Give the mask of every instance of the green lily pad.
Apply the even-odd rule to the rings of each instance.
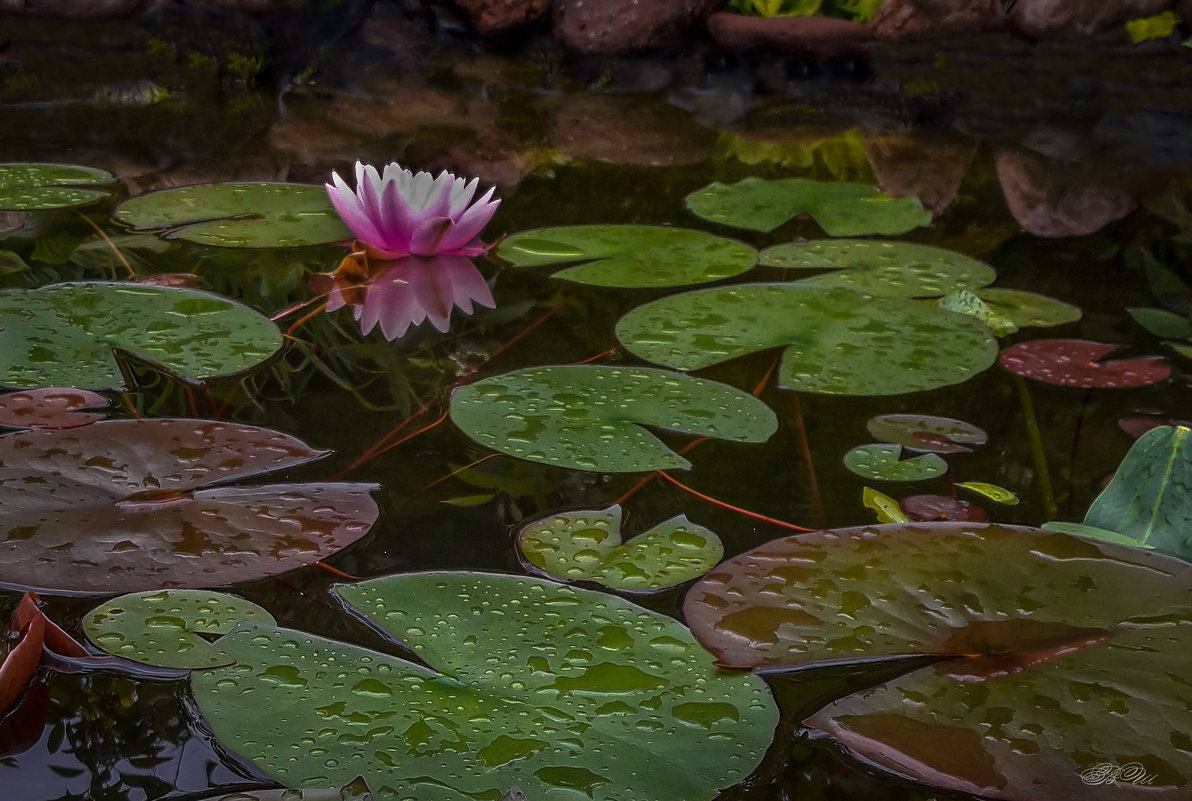
[[[843,237],[873,234],[896,235],[931,223],[932,216],[916,198],[893,198],[866,184],[842,182],[821,182],[805,179],[764,180],[751,177],[730,186],[716,182],[687,196],[687,207],[700,218],[726,225],[767,233],[800,214],[810,214],[829,236]]]
[[[902,446],[894,444],[875,444],[854,447],[844,456],[844,465],[855,474],[869,480],[902,481],[920,481],[938,477],[945,474],[948,469],[947,463],[935,453],[927,453],[905,460],[900,461]]]
[[[165,236],[209,245],[252,248],[306,246],[352,239],[353,235],[333,209],[323,186],[262,182],[205,184],[161,190],[132,198],[119,204],[113,216],[117,220],[137,230],[157,230]]]
[[[518,546],[528,563],[551,576],[572,581],[592,581],[620,590],[655,590],[673,586],[700,577],[719,562],[723,555],[723,545],[712,531],[692,523],[683,515],[675,516],[622,544],[622,510],[618,504],[603,510],[563,512],[539,519],[523,527],[518,538]]]
[[[1010,320],[1000,315],[976,294],[966,289],[963,289],[936,300],[936,304],[940,307],[953,312],[964,314],[980,321],[989,327],[996,337],[1004,337],[1019,331],[1019,326]]]
[[[195,801],[374,801],[374,797],[363,778],[359,777],[351,783],[339,789],[277,789],[242,791],[205,797]]]
[[[995,340],[986,326],[968,317],[902,298],[869,297],[844,289],[821,290],[788,283],[718,287],[673,295],[635,308],[617,323],[617,337],[630,351],[641,358],[681,370],[696,370],[757,351],[786,346],[779,372],[779,385],[790,389],[831,394],[862,395],[890,395],[931,389],[962,382],[989,368],[998,354]]]
[[[0,384],[21,388],[60,387],[124,389],[123,378],[111,349],[117,348],[159,365],[177,375],[194,380],[243,372],[272,356],[282,345],[282,335],[274,323],[250,308],[217,295],[198,290],[115,282],[81,282],[51,285],[31,290],[19,289],[0,291]]]
[[[1022,290],[993,287],[980,288],[976,293],[981,300],[985,302],[994,314],[1019,328],[1034,327],[1053,327],[1079,321],[1083,313],[1079,307],[1045,295]]]
[[[112,174],[102,169],[73,165],[34,163],[9,163],[0,165],[0,210],[15,211],[66,208],[85,205],[109,196],[109,192],[85,187],[86,185],[110,183],[115,180]]]
[[[777,428],[776,418],[765,404],[748,394],[720,383],[649,368],[588,365],[527,368],[467,385],[453,391],[450,417],[465,434],[483,445],[520,458],[571,469],[607,472],[635,472],[690,467],[689,463],[640,426],[651,425],[678,431],[741,442],[764,442]]]
[[[727,665],[801,670],[884,661],[906,665],[904,674],[838,699],[804,720],[805,725],[833,737],[868,764],[948,790],[1013,801],[1092,798],[1125,801],[1144,795],[1175,799],[1186,795],[1192,771],[1187,725],[1192,692],[1187,672],[1192,645],[1192,564],[1155,552],[1043,531],[995,525],[918,523],[823,531],[776,540],[721,564],[687,593],[683,612],[695,635]],[[1145,789],[1122,780],[1093,787],[1086,777],[1103,765],[1135,765],[1151,779]]]
[[[146,664],[165,667],[199,669],[233,664],[234,660],[202,636],[227,634],[239,621],[275,624],[274,618],[258,605],[234,596],[202,590],[159,590],[121,596],[93,610],[83,621],[84,631],[92,642],[111,654]]]
[[[760,761],[773,735],[778,715],[768,687],[754,675],[721,671],[681,623],[615,597],[521,576],[438,572],[391,576],[336,588],[352,609],[406,642],[430,668],[357,646],[270,626],[241,626],[217,642],[238,664],[191,674],[193,695],[220,742],[250,759],[278,781],[289,786],[332,785],[364,772],[378,799],[434,801],[495,801],[514,783],[534,801],[623,801],[633,797],[660,801],[705,801],[749,774]]]
[[[998,485],[990,483],[973,481],[971,482],[956,482],[955,486],[981,495],[995,503],[1012,506],[1020,503],[1017,495],[1011,491]]]
[[[957,419],[921,414],[886,414],[873,417],[866,424],[867,431],[878,440],[899,445],[908,450],[922,452],[945,453],[962,453],[971,452],[971,446],[979,446],[987,443],[988,435],[984,430],[972,424]]]
[[[1155,548],[1192,560],[1192,441],[1189,427],[1160,426],[1146,433],[1134,443],[1111,482],[1092,504],[1084,520],[1085,525],[1110,530],[1126,537],[1136,545]]]
[[[951,250],[905,242],[843,239],[788,243],[768,248],[760,253],[760,264],[789,269],[833,269],[828,273],[802,279],[798,283],[803,286],[851,289],[875,295],[915,298],[938,297],[964,289],[974,290],[988,285],[996,279],[996,271],[985,263]]]
[[[664,287],[711,282],[738,275],[752,268],[757,262],[757,250],[742,243],[698,231],[657,226],[633,225],[587,225],[537,229],[514,234],[501,242],[496,254],[516,265],[525,267],[586,262],[554,273],[555,277],[579,283],[612,287]]]
[[[1175,339],[1192,337],[1192,322],[1186,317],[1164,309],[1136,307],[1126,310],[1136,322],[1149,332],[1159,337]]]

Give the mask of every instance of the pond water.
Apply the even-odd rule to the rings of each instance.
[[[720,60],[702,51],[667,59],[588,60],[563,57],[543,43],[520,42],[517,53],[482,52],[449,28],[414,36],[396,15],[341,37],[314,24],[295,28],[282,55],[268,49],[269,32],[225,16],[203,36],[124,23],[64,24],[5,19],[0,46],[0,161],[73,163],[106,168],[121,178],[111,198],[78,209],[0,215],[0,289],[29,289],[61,281],[125,279],[127,272],[95,230],[106,232],[137,274],[196,273],[201,286],[272,316],[310,300],[308,276],[337,267],[343,247],[222,248],[128,232],[110,216],[123,198],[170,186],[240,179],[321,183],[360,160],[480,177],[503,201],[484,234],[486,241],[539,227],[598,224],[664,225],[707,231],[761,248],[825,234],[806,214],[767,233],[711,223],[690,213],[684,199],[714,181],[792,177],[880,184],[890,192],[918,194],[936,214],[931,224],[886,239],[940,246],[984,261],[997,271],[996,287],[1040,293],[1080,307],[1080,321],[1011,333],[999,344],[1061,336],[1121,344],[1120,356],[1162,355],[1172,364],[1169,380],[1133,389],[1082,389],[1022,381],[997,364],[960,383],[915,393],[871,396],[789,391],[769,377],[780,351],[772,347],[701,370],[697,375],[753,393],[777,415],[777,431],[762,444],[710,440],[686,453],[692,469],[669,471],[696,494],[649,474],[564,469],[496,454],[443,417],[455,386],[537,365],[647,365],[617,340],[617,321],[633,309],[687,289],[598,287],[551,278],[555,267],[517,267],[493,254],[477,260],[496,307],[454,314],[446,334],[424,323],[392,342],[361,331],[346,309],[298,325],[284,354],[248,376],[186,388],[139,362],[128,367],[138,384],[116,402],[115,417],[211,417],[289,433],[330,455],[269,480],[373,482],[380,515],[366,536],[324,562],[360,579],[425,569],[525,573],[514,539],[521,525],[553,512],[623,504],[629,532],[681,514],[717,533],[729,558],[792,532],[775,520],[815,529],[872,524],[861,493],[870,486],[898,499],[914,494],[954,494],[956,481],[989,482],[1018,495],[1014,507],[969,494],[998,523],[1036,526],[1048,520],[1080,521],[1132,443],[1117,422],[1128,415],[1187,418],[1186,358],[1129,316],[1128,307],[1161,307],[1187,272],[1192,180],[1188,62],[1177,52],[1133,55],[1001,38],[893,48],[818,64],[788,57]],[[21,707],[0,724],[0,784],[11,801],[189,798],[274,785],[266,773],[213,737],[187,681],[44,665]],[[766,676],[782,714],[773,743],[752,775],[721,793],[723,799],[917,799],[965,797],[893,776],[849,757],[837,743],[810,736],[801,723],[829,700],[882,681],[882,667]],[[985,430],[988,444],[948,456],[949,475],[906,484],[862,479],[843,464],[847,451],[873,441],[866,421],[893,412],[960,418]],[[342,610],[327,592],[342,577],[315,566],[224,588],[269,610],[281,625],[407,657],[412,654]],[[104,597],[45,593],[44,612],[81,638],[81,621]],[[685,586],[631,600],[665,615],[680,616]],[[790,281],[790,270],[762,266],[719,284]],[[27,577],[1,574],[0,609],[14,608]],[[678,451],[695,437],[663,430],[659,438]],[[1034,441],[1024,391],[1039,431]],[[877,352],[871,370],[888,369]]]

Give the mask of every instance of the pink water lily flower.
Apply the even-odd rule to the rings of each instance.
[[[358,161],[356,165],[357,186],[354,192],[339,175],[333,172],[333,184],[326,184],[328,195],[335,209],[345,223],[368,249],[369,257],[376,259],[392,259],[410,255],[451,255],[472,256],[481,254],[486,249],[478,236],[500,204],[500,199],[493,200],[494,188],[472,203],[479,179],[468,181],[445,171],[434,177],[428,172],[413,173],[396,163],[385,165],[383,175],[374,167]]]

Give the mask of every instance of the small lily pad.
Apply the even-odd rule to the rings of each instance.
[[[920,452],[949,453],[960,453],[971,452],[971,446],[979,446],[987,443],[987,435],[984,430],[967,422],[950,418],[915,414],[887,414],[873,417],[866,424],[867,431],[878,440],[900,445],[905,449]]]
[[[85,205],[109,196],[109,192],[87,187],[92,184],[104,184],[114,181],[114,175],[104,170],[85,166],[41,163],[10,163],[0,165],[0,210],[19,211],[75,207]]]
[[[451,396],[451,418],[462,431],[481,444],[523,459],[573,469],[607,472],[628,472],[690,467],[689,463],[640,426],[652,425],[682,432],[742,442],[764,442],[777,428],[776,418],[765,404],[748,394],[727,385],[650,368],[586,365],[527,368],[460,387]]]
[[[1186,317],[1164,309],[1152,308],[1127,308],[1127,311],[1136,322],[1149,332],[1159,337],[1173,339],[1180,339],[1192,337],[1192,321]]]
[[[86,425],[106,417],[106,413],[81,411],[87,409],[106,408],[109,404],[108,398],[92,391],[67,388],[43,388],[0,394],[0,427],[56,429],[71,428]]]
[[[1063,386],[1087,388],[1127,388],[1147,386],[1161,382],[1170,376],[1170,368],[1162,358],[1153,356],[1116,360],[1103,360],[1105,356],[1117,349],[1119,345],[1067,338],[1021,342],[1006,349],[999,355],[999,362],[1010,372],[1041,382]]]
[[[92,642],[111,654],[146,664],[163,667],[201,669],[233,664],[235,660],[204,637],[226,634],[240,621],[274,624],[274,618],[260,606],[234,596],[203,590],[162,590],[130,594],[116,598],[93,610],[84,620],[84,631]]]
[[[182,377],[196,380],[246,371],[272,356],[283,344],[278,326],[258,312],[215,294],[199,290],[153,286],[124,282],[82,282],[55,284],[32,290],[20,289],[0,291],[0,384],[23,388],[56,387],[124,388],[124,380],[112,349],[122,349]]]
[[[864,487],[863,492],[863,503],[865,507],[871,509],[875,514],[879,523],[901,523],[910,522],[896,500],[885,494],[870,487]]]
[[[792,269],[833,269],[828,273],[802,279],[798,283],[803,286],[852,289],[875,295],[917,298],[939,297],[961,290],[985,287],[996,279],[996,271],[985,263],[951,250],[912,243],[869,240],[840,239],[790,243],[764,249],[759,256],[761,265]]]
[[[752,268],[757,262],[757,250],[742,243],[698,231],[657,226],[633,225],[587,225],[537,229],[514,234],[501,242],[496,254],[516,265],[526,267],[585,262],[554,273],[555,277],[579,283],[612,287],[664,287],[711,282],[738,275]]]
[[[981,522],[989,522],[989,516],[983,509],[965,501],[943,495],[914,495],[901,500],[900,507],[910,520],[922,522],[934,521]]]
[[[844,237],[872,234],[895,235],[930,224],[932,216],[916,198],[893,198],[866,184],[842,182],[838,183],[798,179],[767,180],[751,177],[735,184],[727,185],[716,182],[687,196],[686,202],[689,209],[704,220],[767,233],[800,214],[810,214],[829,236]]]
[[[552,576],[571,581],[589,580],[620,590],[658,590],[700,577],[719,562],[723,555],[723,545],[712,531],[692,523],[683,515],[672,518],[622,544],[622,510],[618,504],[603,510],[564,512],[542,518],[524,526],[518,537],[519,549],[530,564]]]
[[[955,486],[979,494],[996,503],[1003,505],[1016,505],[1020,502],[1018,496],[1011,491],[995,484],[984,482],[957,482]]]
[[[977,296],[1000,318],[1009,322],[1019,328],[1036,327],[1053,327],[1079,321],[1083,314],[1079,307],[1048,296],[1023,290],[993,287],[985,287],[976,291]]]
[[[850,471],[863,478],[871,480],[900,481],[918,481],[931,479],[945,474],[948,469],[947,463],[935,453],[928,453],[909,459],[900,461],[902,446],[887,444],[869,444],[854,448],[845,455],[844,464]]]
[[[113,215],[115,219],[137,230],[156,230],[166,237],[225,247],[286,247],[316,245],[352,239],[353,235],[333,209],[324,186],[263,182],[205,184],[161,190],[132,198],[120,204]]]

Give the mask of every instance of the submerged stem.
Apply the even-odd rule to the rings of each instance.
[[[1036,476],[1036,481],[1046,518],[1054,518],[1057,510],[1045,452],[1035,411],[1026,380],[1015,374],[1014,379],[1018,393],[1028,434]]]

